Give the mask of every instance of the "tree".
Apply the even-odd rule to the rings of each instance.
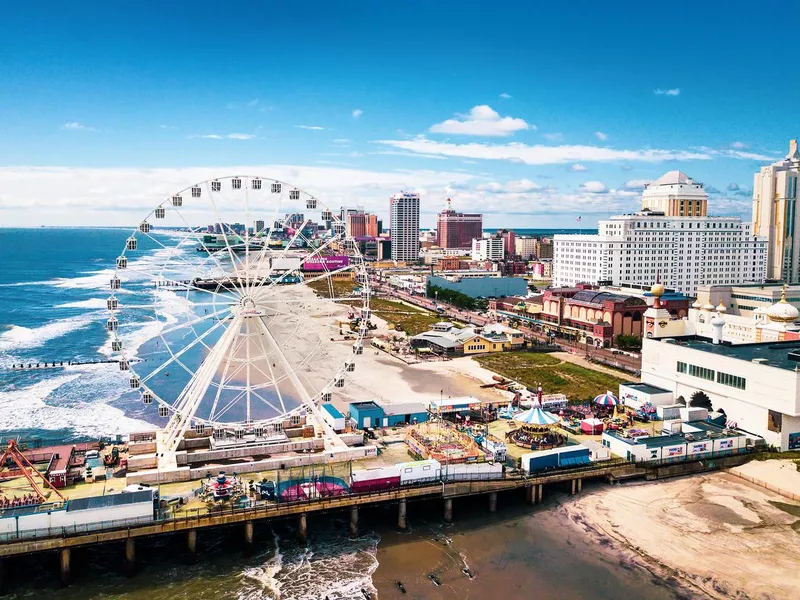
[[[624,350],[639,350],[641,347],[641,340],[639,337],[632,335],[618,334],[615,341],[617,347]]]
[[[713,410],[711,401],[707,394],[699,390],[693,393],[690,399],[689,406],[699,408],[705,408],[711,411]]]

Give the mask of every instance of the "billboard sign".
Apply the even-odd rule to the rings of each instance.
[[[305,260],[302,266],[302,270],[312,272],[332,271],[349,266],[350,261],[348,256],[315,256]]]

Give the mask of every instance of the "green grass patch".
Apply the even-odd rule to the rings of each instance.
[[[608,390],[616,393],[618,386],[626,380],[609,374],[564,361],[550,354],[516,351],[479,356],[475,358],[483,367],[524,384],[532,390],[541,385],[545,393],[564,393],[569,400],[578,401],[588,400]]]
[[[329,278],[325,278],[309,283],[305,284],[309,287],[319,296],[327,298],[340,298],[354,296],[354,288],[359,286],[353,280],[336,280]]]
[[[434,323],[441,321],[443,317],[436,313],[397,302],[379,298],[372,298],[370,302],[370,308],[373,314],[389,323],[394,324],[397,329],[404,331],[413,336],[429,330]]]

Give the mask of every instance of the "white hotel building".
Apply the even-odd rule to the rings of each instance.
[[[604,281],[616,286],[650,287],[658,278],[666,287],[693,296],[699,286],[764,282],[766,274],[766,241],[753,235],[752,225],[736,217],[707,217],[707,196],[701,185],[679,171],[671,171],[646,187],[642,200],[643,211],[634,214],[615,216],[600,222],[598,235],[554,235],[553,285],[568,286],[583,282],[597,284]]]

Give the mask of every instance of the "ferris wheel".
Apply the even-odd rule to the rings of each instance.
[[[270,439],[283,435],[283,428],[310,415],[331,445],[343,445],[330,426],[320,417],[318,406],[346,384],[370,326],[369,282],[359,245],[341,219],[315,197],[285,182],[263,177],[234,176],[200,182],[162,200],[127,238],[109,285],[107,330],[121,370],[128,372],[130,388],[139,391],[143,403],[165,422],[158,460],[171,460],[187,431],[219,437]],[[133,353],[129,339],[134,323],[141,323],[144,312],[158,333]],[[125,302],[136,292],[149,289],[153,303]]]

